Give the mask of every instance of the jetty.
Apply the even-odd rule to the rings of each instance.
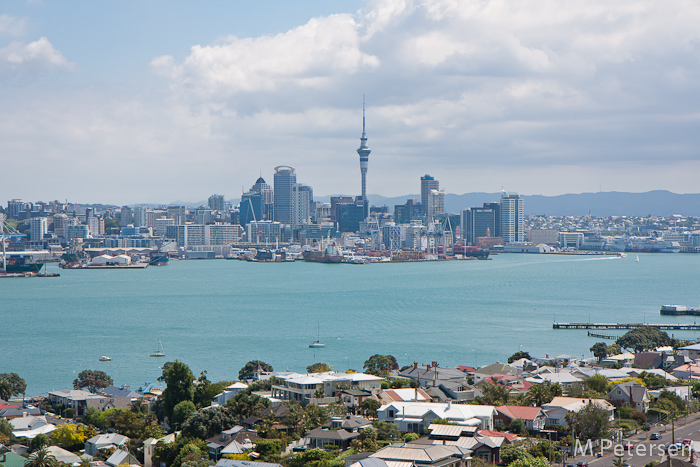
[[[588,331],[587,334],[590,337],[592,337],[604,339],[615,340],[619,339],[619,336],[615,336],[611,335],[596,333]]]
[[[700,324],[659,324],[637,323],[559,323],[555,322],[553,325],[553,329],[587,329],[610,330],[629,330],[644,327],[653,327],[662,330],[693,331],[700,330]]]

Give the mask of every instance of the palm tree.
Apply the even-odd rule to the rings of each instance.
[[[49,453],[45,447],[33,453],[29,457],[29,461],[25,465],[25,467],[58,467],[59,464],[57,460],[53,455]]]

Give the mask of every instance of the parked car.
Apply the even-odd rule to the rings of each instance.
[[[662,438],[661,434],[657,433],[652,433],[650,436],[650,440],[658,440],[662,439]]]
[[[635,446],[634,444],[628,441],[623,445],[625,450],[626,449],[629,450],[634,448]]]
[[[577,465],[577,467],[589,467],[589,464],[586,462],[578,462]]]

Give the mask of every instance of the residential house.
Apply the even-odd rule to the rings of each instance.
[[[359,389],[366,390],[373,394],[381,392],[381,384],[383,378],[362,373],[347,373],[325,372],[298,376],[294,374],[284,380],[284,386],[272,385],[271,397],[283,400],[293,400],[303,406],[313,403],[320,405],[338,402],[337,394],[343,389]]]
[[[97,435],[89,439],[85,443],[85,454],[92,456],[96,456],[99,450],[112,447],[119,448],[125,446],[129,439],[128,437],[115,433],[109,433]]]
[[[681,379],[700,379],[700,365],[698,364],[687,363],[679,366],[674,369],[672,373],[676,378]]]
[[[339,402],[347,407],[354,413],[356,412],[364,400],[370,398],[375,397],[370,391],[362,389],[344,389],[339,392]]]
[[[463,426],[473,426],[483,429],[493,429],[493,419],[496,414],[496,410],[493,406],[454,404],[449,401],[445,403],[405,402],[394,402],[382,406],[378,411],[378,419],[396,424],[400,432],[408,432],[423,433],[428,426],[436,419],[445,419]]]
[[[224,405],[227,401],[234,398],[239,392],[248,388],[247,384],[240,382],[235,382],[227,387],[220,393],[216,395],[211,403],[211,406],[220,406]]]
[[[540,373],[532,377],[526,378],[526,381],[535,384],[541,384],[545,382],[548,382],[552,384],[559,384],[565,392],[570,387],[575,384],[581,383],[583,380],[566,371],[562,371],[555,373]]]
[[[214,467],[282,467],[282,465],[277,463],[273,463],[254,461],[240,460],[224,459],[220,459]]]
[[[167,435],[158,439],[152,438],[145,439],[143,444],[144,456],[144,467],[154,467],[152,462],[152,458],[156,444],[160,442],[164,444],[169,444],[175,441],[178,435],[179,437],[179,432],[175,432]],[[161,463],[163,464],[155,467],[165,467],[165,463]]]
[[[691,393],[689,386],[667,386],[667,387],[656,390],[649,391],[650,397],[654,400],[658,399],[659,395],[664,391],[668,391],[678,396],[684,401],[688,401]]]
[[[264,409],[260,412],[259,416],[253,415],[243,420],[242,425],[247,429],[252,430],[260,423],[271,416],[273,417],[275,421],[272,428],[282,431],[287,431],[289,427],[287,425],[290,412],[289,408],[284,404],[270,406]]]
[[[546,415],[546,425],[550,426],[563,425],[567,424],[565,418],[567,414],[571,412],[575,413],[585,407],[589,404],[593,404],[608,411],[610,415],[609,418],[612,421],[614,417],[614,411],[615,407],[607,401],[602,399],[579,398],[565,397],[556,397],[550,402],[541,406]]]
[[[4,449],[0,451],[0,467],[24,467],[27,462],[28,464],[29,459],[15,453],[11,451],[5,451]]]
[[[474,379],[475,383],[479,382],[485,379],[489,378],[495,374],[511,375],[518,376],[522,374],[523,372],[507,364],[499,362],[480,368],[474,371]]]
[[[55,406],[60,404],[67,408],[71,408],[75,409],[75,414],[79,416],[84,413],[85,408],[89,407],[93,407],[101,409],[108,402],[108,398],[104,395],[94,394],[87,391],[79,390],[62,390],[58,391],[52,391],[48,393],[50,404],[55,407]]]
[[[136,457],[130,454],[128,450],[116,449],[115,451],[105,462],[108,466],[115,467],[125,464],[130,465],[140,466],[141,464]]]
[[[411,443],[420,444],[449,445],[456,446],[471,452],[471,457],[482,459],[486,464],[491,464],[500,462],[500,450],[503,445],[510,444],[513,440],[517,438],[515,435],[490,431],[475,431],[474,427],[468,427],[453,425],[438,425],[434,424],[429,426],[429,435],[414,441]]]
[[[420,466],[461,467],[467,467],[470,456],[470,451],[453,445],[426,445],[411,443],[404,444],[392,444],[381,449],[370,455],[370,458],[377,458],[385,461],[391,465],[395,462],[410,463],[407,465]],[[398,464],[402,466],[406,464]]]
[[[618,402],[633,408],[639,411],[646,413],[649,407],[650,401],[651,399],[647,388],[634,381],[629,381],[617,384],[608,392],[608,400],[612,402]]]
[[[659,377],[664,379],[668,382],[673,382],[678,381],[678,378],[667,372],[661,369],[653,368],[649,369],[627,368],[622,369],[628,373],[628,377],[641,377],[641,374],[645,372]]]
[[[382,404],[388,404],[392,402],[406,402],[410,401],[427,402],[431,402],[431,397],[423,388],[403,388],[399,389],[387,389],[382,391],[377,395]]]
[[[31,407],[23,408],[16,405],[0,404],[0,418],[3,418],[9,420],[27,415],[37,416],[42,414],[40,409],[35,407]]]
[[[518,418],[523,420],[527,429],[533,431],[539,431],[544,429],[546,419],[546,415],[540,407],[518,406],[513,406],[505,405],[505,406],[496,406],[497,415],[493,418],[495,422],[502,421],[504,425],[508,426],[513,420]]]
[[[457,368],[440,368],[436,361],[424,366],[420,366],[415,361],[412,366],[398,373],[397,378],[409,379],[416,382],[420,387],[438,387],[441,383],[448,382],[454,382],[466,385],[466,374]]]
[[[45,416],[30,416],[25,413],[24,416],[11,419],[9,422],[13,428],[12,434],[18,438],[23,437],[28,439],[32,439],[41,434],[47,434],[52,432],[55,430],[56,426],[48,422]]]
[[[108,399],[102,407],[99,407],[103,410],[114,408],[125,409],[129,409],[134,401],[138,400],[142,400],[146,397],[141,393],[130,390],[129,386],[125,385],[121,387],[109,386],[99,391],[99,393]]]
[[[697,360],[700,356],[700,343],[694,344],[688,346],[682,347],[678,349],[683,355],[687,355],[691,360]]]
[[[246,451],[254,448],[253,442],[259,437],[256,431],[249,430],[241,426],[234,426],[233,428],[226,430],[215,436],[207,439],[209,451],[209,459],[213,461],[217,461],[226,454],[242,454]]]
[[[351,441],[359,438],[363,429],[372,427],[372,423],[368,420],[357,416],[347,415],[343,417],[332,418],[330,423],[322,426],[310,431],[304,435],[307,445],[312,448],[322,448],[327,445],[337,446],[342,450],[349,448]]]
[[[61,448],[57,446],[47,446],[46,449],[49,455],[52,455],[59,463],[64,464],[70,465],[77,464],[81,463],[83,459],[77,455],[71,452]]]

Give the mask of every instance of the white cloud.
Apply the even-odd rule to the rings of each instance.
[[[35,73],[57,68],[69,70],[73,68],[74,64],[66,59],[60,51],[56,50],[47,38],[43,37],[31,43],[14,42],[0,50],[0,77],[25,73]]]
[[[6,35],[18,37],[23,35],[25,32],[26,24],[26,20],[3,14],[0,17],[0,35]]]

